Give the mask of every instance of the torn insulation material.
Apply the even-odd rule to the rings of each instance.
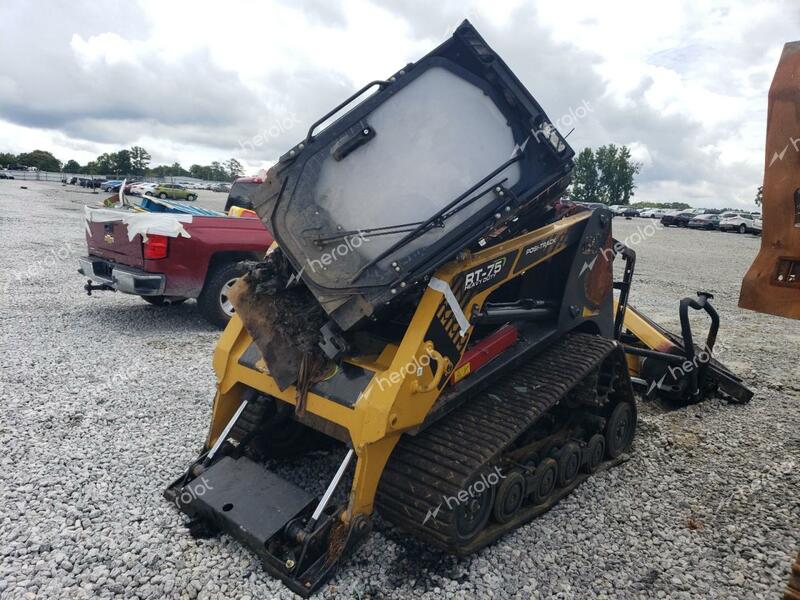
[[[136,235],[141,235],[143,241],[147,241],[149,235],[161,235],[174,238],[181,237],[191,238],[190,234],[185,229],[184,224],[193,222],[193,215],[168,213],[128,212],[130,211],[85,207],[86,231],[91,237],[90,222],[121,222],[127,225],[127,233],[129,241],[133,240]]]

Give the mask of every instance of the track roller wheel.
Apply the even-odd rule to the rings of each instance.
[[[467,487],[469,497],[466,502],[462,502],[454,508],[454,517],[456,532],[462,543],[466,544],[470,542],[483,530],[492,514],[492,506],[494,502],[496,487],[484,484],[480,478]]]
[[[582,460],[581,450],[579,445],[574,442],[569,442],[561,448],[558,454],[558,467],[557,488],[565,487],[572,483],[579,474]]]
[[[532,501],[534,505],[543,504],[549,497],[555,489],[558,476],[558,464],[553,458],[547,458],[539,464],[534,475],[531,491]]]
[[[606,453],[609,458],[617,458],[630,446],[633,440],[636,426],[634,410],[629,402],[620,402],[613,410],[606,426],[605,438],[606,446]]]
[[[514,471],[507,475],[498,488],[495,500],[493,514],[496,521],[501,524],[509,522],[521,506],[526,496],[526,484],[525,479],[521,473]]]
[[[606,446],[604,435],[596,434],[590,438],[585,451],[585,461],[583,465],[583,470],[587,473],[594,473],[605,458]]]

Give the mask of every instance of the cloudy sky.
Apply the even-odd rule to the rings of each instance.
[[[575,150],[610,143],[629,145],[642,165],[636,200],[685,201],[697,206],[749,206],[762,177],[767,90],[784,42],[800,38],[800,1],[733,1],[674,0],[669,2],[570,0],[487,0],[472,3],[462,0],[407,0],[167,1],[163,0],[39,2],[1,0],[0,5],[0,151],[52,150],[59,159],[85,162],[104,152],[138,144],[150,150],[154,163],[203,164],[236,156],[252,173],[268,165],[303,136],[311,122],[369,80],[384,78],[444,40],[463,18],[469,18],[537,98],[554,121],[562,123]]]

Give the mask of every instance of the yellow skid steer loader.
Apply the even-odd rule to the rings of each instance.
[[[696,402],[715,390],[743,403],[753,394],[712,357],[720,320],[707,293],[680,302],[681,336],[671,334],[628,306],[636,254],[613,238],[611,212],[570,209],[560,199],[569,183],[574,153],[537,102],[467,20],[441,46],[384,80],[372,82],[311,126],[306,137],[281,157],[254,198],[255,209],[277,241],[262,262],[252,264],[231,295],[238,312],[222,335],[213,358],[219,385],[203,453],[165,492],[191,519],[196,534],[226,532],[257,553],[266,569],[303,597],[313,593],[369,535],[374,511],[433,546],[459,555],[474,552],[546,511],[596,471],[618,463],[634,439],[637,415],[633,386],[677,404]],[[320,498],[297,486],[265,466],[325,446],[325,442],[342,446],[345,458]],[[712,321],[704,345],[695,344],[689,322],[690,310],[706,311]],[[352,477],[349,494],[337,502],[337,491]],[[624,261],[620,281],[614,282],[614,260]]]

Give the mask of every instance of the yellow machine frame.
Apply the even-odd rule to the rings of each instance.
[[[463,353],[472,332],[472,326],[461,337],[441,292],[428,287],[422,295],[412,321],[399,345],[388,344],[378,356],[348,357],[348,361],[374,373],[372,380],[351,408],[309,391],[306,403],[306,411],[346,430],[357,458],[348,509],[342,517],[347,522],[356,514],[372,512],[376,489],[385,465],[402,433],[421,424],[441,393],[442,383],[449,378],[455,365],[441,354],[425,336],[431,322],[437,318],[447,323]],[[460,274],[515,252],[506,274],[468,300],[462,311],[468,315],[481,308],[492,292],[511,279],[556,255],[567,247],[567,234],[574,227],[590,218],[591,213],[585,211],[477,253],[466,252],[434,273],[436,278],[450,285]],[[295,386],[280,390],[262,359],[257,362],[257,371],[239,363],[239,359],[253,342],[240,319],[235,315],[221,337],[214,354],[213,365],[219,381],[207,443],[211,447],[241,403],[243,385],[293,405],[297,403]],[[624,325],[652,348],[665,348],[671,343],[648,322],[629,309]],[[522,269],[516,269],[525,248],[542,248],[540,255]],[[635,374],[639,369],[632,363]]]

